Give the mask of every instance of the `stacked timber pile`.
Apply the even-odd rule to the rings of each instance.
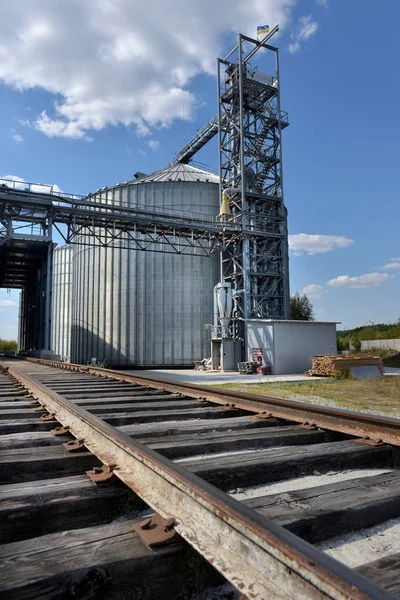
[[[383,375],[384,369],[382,360],[380,357],[369,355],[357,356],[345,355],[347,356],[329,355],[317,355],[312,357],[312,368],[304,374],[311,376],[321,376],[330,377],[335,376],[338,372],[344,375],[350,372],[352,368],[356,367],[373,366],[377,366]]]

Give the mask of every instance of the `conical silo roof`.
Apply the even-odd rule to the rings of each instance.
[[[147,175],[140,173],[137,174],[137,179],[129,183],[136,184],[163,182],[176,182],[180,181],[187,182],[203,182],[219,184],[219,178],[217,175],[194,166],[178,162],[168,166],[163,169]]]

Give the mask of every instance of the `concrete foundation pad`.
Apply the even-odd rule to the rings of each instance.
[[[242,375],[236,372],[206,371],[196,371],[188,369],[160,369],[138,370],[137,369],[121,371],[123,372],[140,376],[146,376],[173,381],[177,381],[197,385],[211,385],[231,383],[245,383],[249,384],[256,383],[298,383],[311,380],[303,374],[275,375]]]

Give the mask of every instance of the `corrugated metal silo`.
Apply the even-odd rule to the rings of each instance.
[[[72,306],[72,258],[73,248],[69,244],[55,249],[53,255],[53,273],[52,296],[52,328],[51,347],[53,352],[61,357],[62,361],[66,356],[70,357],[71,345],[71,328]]]
[[[75,246],[73,260],[73,281],[72,360],[83,363],[94,357],[109,364],[174,365],[191,364],[194,360],[210,355],[209,333],[203,326],[212,322],[212,291],[219,274],[219,260],[216,254],[210,258],[198,255],[197,249],[189,256],[115,248],[99,248]],[[179,163],[160,171],[97,193],[92,196],[94,201],[111,202],[125,206],[158,207],[195,213],[215,217],[219,211],[219,180],[217,176],[192,166]]]

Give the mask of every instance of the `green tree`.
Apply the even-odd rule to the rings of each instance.
[[[4,340],[0,338],[0,353],[5,353],[17,351],[17,342],[13,340]]]
[[[396,325],[395,325],[389,329],[386,333],[385,331],[384,339],[396,339],[400,338],[400,319],[399,319]]]
[[[379,339],[379,332],[378,328],[374,325],[373,324],[369,324],[363,328],[361,332],[359,332],[358,336],[359,340],[374,340]]]
[[[361,350],[361,341],[358,334],[353,334],[351,337],[350,341],[353,349],[358,352]]]
[[[337,336],[337,350],[343,351],[344,350],[348,350],[349,348],[349,339],[345,337],[341,336]]]
[[[306,294],[302,295],[298,292],[291,297],[290,304],[290,314],[292,320],[298,320],[311,321],[315,320],[314,313],[313,305],[310,299]]]

